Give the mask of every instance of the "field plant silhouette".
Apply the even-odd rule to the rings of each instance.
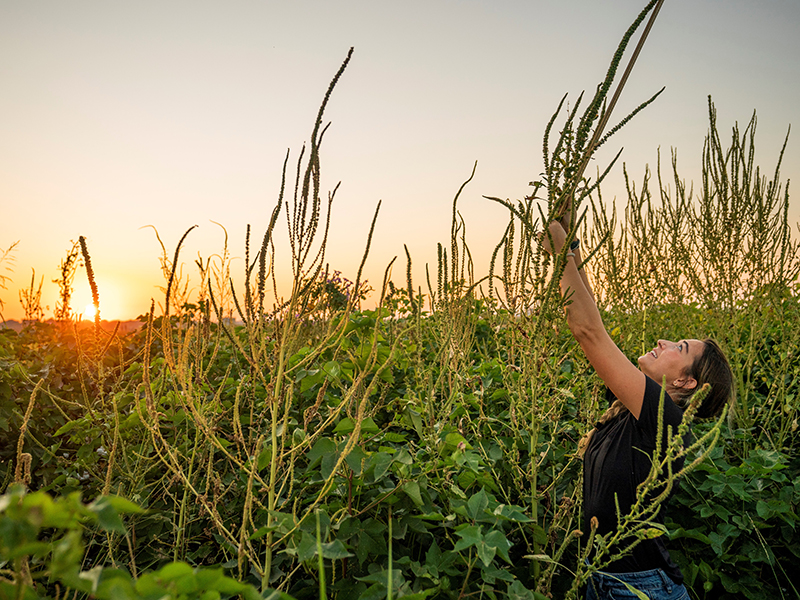
[[[19,333],[0,333],[0,432],[11,443],[0,446],[0,597],[29,598],[451,598],[577,598],[588,576],[647,537],[665,534],[695,596],[774,598],[793,588],[786,571],[800,555],[797,438],[800,255],[788,221],[788,191],[780,182],[780,161],[769,181],[753,163],[756,116],[723,147],[712,102],[699,193],[681,181],[673,154],[671,186],[646,170],[638,187],[626,173],[628,203],[621,211],[605,202],[599,186],[617,159],[591,179],[584,172],[596,149],[659,94],[607,129],[612,110],[633,63],[617,78],[623,56],[635,32],[644,27],[634,60],[661,3],[649,2],[624,36],[605,77],[581,114],[582,97],[567,111],[563,98],[543,134],[544,174],[520,202],[490,198],[508,212],[509,223],[493,252],[487,276],[477,278],[458,202],[476,168],[453,197],[449,241],[438,245],[436,265],[426,266],[425,286],[415,285],[408,248],[403,284],[394,285],[391,262],[378,289],[375,309],[361,307],[370,287],[362,278],[380,205],[376,208],[359,270],[351,281],[329,266],[326,257],[328,232],[337,186],[325,194],[320,170],[325,108],[352,55],[352,48],[327,88],[308,142],[292,165],[287,151],[279,195],[258,243],[248,226],[241,285],[234,285],[227,230],[220,253],[194,261],[200,284],[193,290],[180,257],[191,227],[170,251],[159,235],[164,299],[152,303],[142,330],[127,337],[101,329],[99,295],[86,241],[82,236],[61,264],[61,306],[67,306],[79,248],[96,307],[94,327],[33,324]],[[616,530],[580,545],[581,459],[578,442],[605,409],[605,391],[564,324],[565,299],[557,286],[566,251],[555,258],[543,253],[537,233],[554,217],[566,220],[587,251],[585,260],[607,328],[622,350],[633,358],[674,333],[715,337],[726,350],[737,378],[737,401],[723,417],[711,423],[694,422],[700,391],[678,431],[664,430],[665,451],[656,455],[630,514],[619,514]],[[664,528],[650,522],[670,493],[674,495]],[[291,266],[292,280],[281,290],[275,272],[282,260]],[[285,223],[289,242],[285,254],[274,239]],[[691,425],[694,438],[685,448],[682,440]],[[677,458],[686,458],[683,470],[672,469]]]
[[[7,290],[7,285],[11,279],[10,275],[5,275],[8,273],[13,272],[13,265],[15,258],[15,250],[19,242],[14,242],[0,253],[0,268],[5,272],[0,272],[0,289]],[[2,312],[5,303],[0,298],[0,321],[5,322]]]
[[[78,243],[74,243],[65,258],[59,263],[59,278],[52,281],[57,284],[59,288],[59,297],[54,310],[54,317],[56,321],[65,325],[71,321],[72,317],[72,312],[71,303],[73,291],[73,284],[78,265]]]

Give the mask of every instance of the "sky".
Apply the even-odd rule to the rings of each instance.
[[[425,263],[435,270],[437,242],[448,244],[453,197],[477,161],[476,174],[458,199],[477,273],[486,273],[489,258],[507,223],[506,210],[483,196],[521,199],[543,169],[541,145],[545,125],[565,92],[573,103],[582,90],[592,91],[601,80],[622,34],[645,4],[644,0],[362,0],[109,2],[79,1],[0,2],[0,252],[19,242],[0,267],[4,319],[22,319],[18,291],[43,277],[42,300],[48,318],[56,304],[58,265],[80,235],[86,238],[99,289],[103,319],[132,319],[163,298],[157,232],[171,256],[183,232],[197,224],[181,249],[186,272],[196,284],[194,260],[222,253],[227,233],[234,280],[243,281],[246,226],[260,241],[278,196],[284,157],[290,150],[292,165],[309,137],[325,90],[352,45],[355,52],[328,105],[324,119],[331,122],[320,152],[323,193],[340,183],[331,212],[327,259],[331,268],[354,280],[376,205],[382,203],[364,276],[378,288],[387,264],[397,255],[394,282],[405,284],[405,243],[413,257],[415,284],[424,285]],[[698,188],[702,147],[708,128],[707,96],[714,99],[724,140],[735,122],[744,125],[758,111],[757,161],[771,174],[788,128],[800,117],[800,1],[791,0],[666,0],[614,114],[619,118],[665,85],[662,96],[607,143],[588,170],[604,165],[619,149],[633,179],[641,180],[645,167],[677,148],[680,175]],[[783,181],[800,176],[800,140],[791,134],[781,173]],[[84,269],[76,273],[73,309],[83,313],[91,298]],[[603,198],[625,202],[620,164],[603,188]],[[282,232],[276,247],[279,278],[289,273],[290,254]],[[800,201],[793,200],[789,219],[800,221]]]

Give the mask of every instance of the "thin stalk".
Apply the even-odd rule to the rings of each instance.
[[[319,583],[319,595],[322,600],[326,600],[326,588],[324,564],[322,547],[319,509],[315,510],[316,516],[316,543],[318,559]]]
[[[173,555],[173,561],[177,561],[183,559],[183,553],[182,549],[186,517],[186,510],[189,498],[189,487],[184,487],[179,513],[179,519],[177,527],[176,538]],[[200,429],[198,426],[195,430],[195,439],[188,467],[187,479],[191,481],[193,473],[196,454],[200,441]]]
[[[387,587],[387,600],[392,600],[393,586],[393,575],[392,571],[393,567],[392,538],[393,533],[392,526],[392,516],[391,505],[389,506],[388,521],[388,533],[389,537],[388,544],[388,564]]]

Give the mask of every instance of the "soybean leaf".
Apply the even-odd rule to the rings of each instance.
[[[347,435],[351,433],[355,428],[355,424],[352,418],[346,417],[341,419],[334,430],[334,434],[339,435]]]
[[[488,507],[488,497],[483,487],[478,493],[471,496],[467,502],[468,516],[474,521],[479,519]]]
[[[117,513],[130,514],[142,513],[146,511],[135,503],[122,497],[114,495],[105,496]]]
[[[271,531],[275,530],[275,527],[262,526],[249,536],[250,541],[259,539]]]
[[[491,563],[496,553],[496,548],[482,541],[476,545],[477,553],[484,565],[488,567]]]
[[[480,544],[483,540],[481,529],[481,526],[477,525],[470,525],[455,532],[461,539],[454,545],[454,551],[460,551],[474,545]]]
[[[317,549],[316,544],[316,539],[311,535],[305,532],[301,532],[300,541],[297,546],[298,559],[302,562],[306,562],[312,559],[316,556]]]
[[[353,554],[347,551],[343,543],[339,540],[334,540],[333,542],[321,544],[322,548],[322,554],[324,558],[332,560],[340,560],[347,557],[353,556]]]
[[[355,474],[357,476],[361,476],[362,472],[362,466],[365,464],[367,456],[360,446],[354,446],[350,453],[346,456],[345,461]]]
[[[354,549],[356,555],[361,565],[370,556],[379,556],[386,553],[386,543],[383,537],[387,526],[371,517],[363,522],[354,517],[348,517],[339,527],[338,538],[349,542],[350,546]]]
[[[494,509],[493,514],[501,520],[526,523],[533,521],[524,512],[522,508],[517,506],[500,504]]]
[[[368,417],[363,419],[361,425],[361,430],[362,434],[373,434],[377,433],[381,430],[377,425],[372,417]]]
[[[390,454],[383,452],[378,452],[371,457],[370,466],[374,465],[373,480],[376,482],[382,478],[388,470],[393,460]]]
[[[325,455],[336,452],[337,447],[335,442],[329,438],[320,438],[314,445],[307,455],[308,463],[308,471],[316,467]]]
[[[53,435],[55,437],[59,436],[70,431],[81,422],[78,420],[71,420],[58,429]]]
[[[534,540],[538,545],[544,545],[547,543],[548,539],[546,531],[542,527],[536,523],[533,524]]]
[[[498,568],[492,565],[492,566],[482,568],[481,573],[483,580],[492,586],[498,579],[502,581],[511,582],[515,580],[514,576],[507,570]]]
[[[486,544],[496,548],[497,552],[507,563],[511,564],[508,552],[512,545],[501,531],[495,529],[486,534],[484,538]]]
[[[97,517],[98,524],[104,529],[108,531],[112,531],[116,533],[125,534],[126,532],[124,525],[117,512],[108,497],[100,497],[88,505],[88,509],[94,513]]]
[[[417,507],[421,507],[424,503],[421,494],[420,487],[418,483],[414,481],[410,481],[405,483],[402,487],[402,489],[406,495],[410,498]]]

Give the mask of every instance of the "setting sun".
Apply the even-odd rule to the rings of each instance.
[[[95,315],[95,306],[91,303],[86,305],[81,315],[82,320],[88,320],[90,321],[94,319]]]
[[[113,273],[111,276],[97,277],[96,282],[99,295],[99,308],[101,320],[110,321],[123,321],[134,318],[143,311],[138,306],[129,306],[124,302],[125,296],[119,292],[123,287]],[[86,280],[76,279],[74,291],[71,301],[72,312],[77,318],[87,321],[93,321],[96,313],[89,284]]]

